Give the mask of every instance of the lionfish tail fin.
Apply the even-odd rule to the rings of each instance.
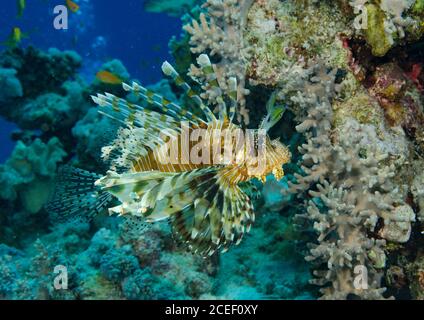
[[[55,185],[55,189],[49,201],[45,206],[46,211],[50,214],[51,219],[58,222],[66,222],[72,220],[83,220],[87,221],[94,217],[98,213],[102,212],[113,199],[112,195],[106,192],[102,192],[94,183],[101,177],[100,175],[66,165],[59,168],[56,178]]]

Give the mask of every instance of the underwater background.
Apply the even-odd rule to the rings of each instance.
[[[424,0],[206,0],[61,0],[6,0],[0,8],[0,250],[0,299],[424,299],[424,187],[424,119],[423,112]],[[267,103],[272,96],[288,110],[268,134],[288,146],[292,155],[290,163],[284,165],[285,176],[279,181],[271,175],[263,182],[255,181],[260,195],[252,197],[257,219],[239,245],[206,258],[189,252],[173,235],[172,229],[166,222],[153,224],[147,228],[136,228],[125,222],[125,217],[101,214],[90,220],[59,221],[45,208],[55,188],[57,170],[66,163],[94,172],[105,173],[108,169],[100,157],[105,137],[116,128],[110,119],[100,116],[90,96],[107,91],[123,98],[127,94],[120,84],[134,81],[189,109],[193,109],[181,89],[161,73],[162,62],[168,60],[185,79],[204,91],[203,100],[214,106],[214,88],[199,85],[203,81],[196,60],[202,52],[210,56],[222,90],[229,91],[229,78],[236,77],[238,81],[237,122],[243,127],[256,128],[267,114]],[[56,30],[54,7],[64,5],[68,11],[68,30]],[[57,266],[66,266],[68,278],[66,289],[56,288]],[[357,275],[364,275],[358,286]]]
[[[127,1],[122,4],[115,1],[81,1],[79,10],[74,14],[70,14],[68,30],[55,30],[53,24],[55,15],[53,10],[56,5],[64,5],[66,1],[25,1],[25,12],[20,19],[14,17],[18,14],[17,2],[13,0],[6,1],[1,9],[1,20],[0,39],[7,39],[14,27],[19,27],[23,32],[28,34],[28,39],[22,42],[22,47],[33,46],[43,50],[47,50],[52,47],[62,50],[74,50],[84,59],[84,63],[79,70],[79,75],[88,82],[92,81],[104,62],[115,58],[125,62],[126,68],[130,70],[133,78],[147,84],[159,81],[163,77],[159,67],[163,61],[172,59],[168,47],[168,43],[173,36],[178,36],[181,31],[182,24],[179,18],[162,13],[151,13],[144,11],[144,1]],[[1,118],[2,123],[1,130],[6,130],[1,136],[2,149],[0,155],[0,161],[4,162],[13,147],[9,142],[8,130],[12,127]]]

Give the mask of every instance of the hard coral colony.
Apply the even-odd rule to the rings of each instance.
[[[20,127],[11,136],[17,141],[14,151],[0,169],[0,223],[0,299],[417,299],[424,299],[424,197],[423,64],[424,2],[420,0],[340,0],[332,1],[228,0],[182,1],[179,7],[175,1],[149,0],[144,9],[179,16],[183,7],[192,11],[182,16],[184,34],[169,43],[176,64],[163,63],[164,80],[145,88],[133,80],[119,60],[108,61],[98,70],[96,79],[88,85],[77,72],[86,62],[76,52],[10,46],[0,54],[0,115]],[[68,266],[71,285],[68,290],[55,290],[52,279],[56,265]],[[82,2],[78,9],[76,14],[83,14]]]

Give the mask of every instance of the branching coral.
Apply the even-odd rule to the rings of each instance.
[[[219,60],[214,67],[220,87],[229,92],[231,87],[229,80],[232,77],[236,77],[238,82],[238,100],[240,101],[239,120],[249,124],[249,118],[247,110],[245,107],[245,95],[250,94],[246,87],[246,47],[244,42],[243,33],[248,11],[254,0],[209,0],[202,6],[207,9],[207,13],[201,13],[199,18],[200,22],[193,20],[192,24],[184,25],[184,29],[191,35],[190,42],[192,52],[198,54],[207,52],[213,57]],[[212,86],[205,85],[203,97],[213,104],[216,103],[217,96]],[[199,82],[206,83],[204,74],[200,69],[192,64],[189,75],[200,80]]]
[[[381,223],[385,224],[379,235],[393,241],[404,242],[409,235],[410,223],[413,219],[413,210],[404,203],[406,187],[401,189],[393,182],[396,168],[404,162],[402,155],[390,153],[394,148],[390,146],[390,142],[380,140],[373,126],[360,124],[353,119],[349,119],[335,131],[332,126],[333,114],[331,97],[335,95],[334,74],[327,73],[325,68],[318,71],[292,100],[308,112],[296,129],[307,136],[307,142],[299,148],[303,155],[302,166],[303,175],[295,174],[296,182],[291,184],[291,191],[297,193],[305,192],[307,211],[304,217],[313,221],[313,226],[318,235],[318,243],[311,246],[311,251],[306,260],[326,263],[328,270],[315,270],[317,279],[313,282],[322,286],[321,291],[325,299],[346,299],[353,295],[366,299],[374,299],[383,298],[382,294],[385,290],[380,287],[386,258],[384,248],[386,242],[375,235]],[[355,286],[356,273],[354,269],[359,266],[367,269],[367,286]],[[398,222],[402,223],[401,227],[406,228],[406,233],[397,234],[400,238],[389,236],[390,230],[396,227]]]
[[[405,33],[403,28],[411,25],[418,22],[409,17],[403,17],[404,12],[405,12],[414,4],[416,0],[382,0],[380,6],[382,10],[386,13],[385,28],[386,32],[390,33],[397,32],[400,38],[405,38]]]

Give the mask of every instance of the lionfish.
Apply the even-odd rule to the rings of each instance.
[[[65,165],[58,173],[58,179],[55,194],[46,209],[62,217],[79,216],[92,217],[108,208],[109,213],[139,219],[147,224],[168,219],[174,232],[192,251],[205,256],[211,255],[220,249],[225,252],[231,245],[240,243],[244,233],[249,231],[255,217],[253,206],[248,194],[254,178],[263,179],[272,172],[280,180],[284,174],[282,165],[288,162],[291,156],[288,148],[277,140],[271,140],[266,132],[283,116],[284,107],[275,105],[276,95],[272,95],[267,105],[268,114],[261,123],[260,127],[265,133],[264,138],[254,134],[252,148],[240,147],[234,152],[230,150],[231,157],[225,161],[218,162],[170,161],[165,156],[173,144],[177,154],[191,154],[201,150],[212,154],[221,154],[228,150],[228,144],[212,138],[216,132],[225,131],[230,137],[229,141],[236,143],[242,126],[233,123],[237,105],[237,81],[235,77],[230,78],[224,92],[218,81],[209,57],[204,54],[198,57],[197,61],[205,78],[203,85],[214,91],[216,102],[214,113],[201,97],[177,72],[168,62],[163,63],[162,70],[178,87],[182,88],[187,97],[196,108],[193,112],[133,82],[131,86],[123,82],[123,89],[144,102],[141,106],[107,93],[91,97],[99,107],[99,113],[115,120],[120,125],[112,142],[102,148],[102,157],[110,167],[106,175],[100,175]],[[184,145],[182,135],[191,134],[198,130],[203,130],[203,142],[211,141],[206,150],[190,140]],[[252,156],[261,146],[266,156],[262,171],[253,170]],[[241,153],[247,154],[242,158]]]

